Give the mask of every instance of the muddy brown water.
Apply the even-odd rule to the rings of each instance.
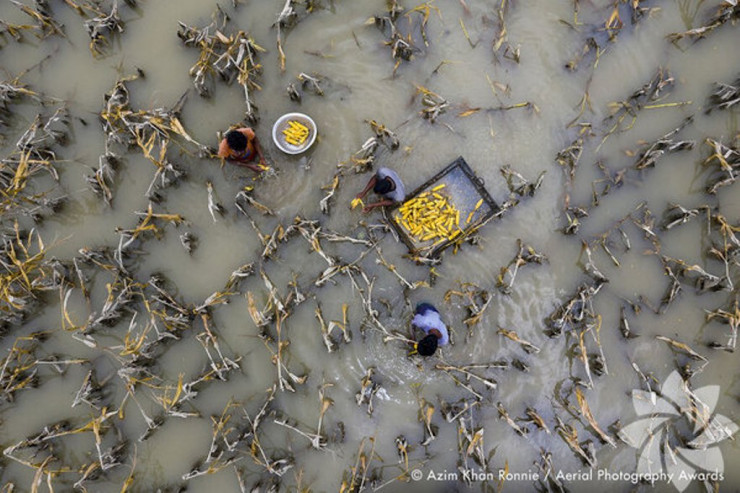
[[[83,484],[90,491],[118,491],[131,472],[133,491],[239,491],[239,476],[246,486],[278,484],[278,491],[337,491],[352,475],[362,443],[371,474],[363,487],[388,491],[534,490],[536,480],[463,482],[464,472],[534,474],[543,452],[551,452],[555,473],[588,473],[555,429],[557,417],[578,429],[578,440],[594,442],[599,471],[634,473],[638,453],[618,439],[616,448],[605,445],[580,416],[574,395],[567,410],[558,396],[573,387],[572,376],[584,378],[576,337],[547,337],[545,319],[589,279],[582,268],[581,248],[643,202],[659,221],[669,203],[715,207],[735,226],[740,219],[737,185],[722,188],[715,197],[704,193],[706,137],[729,143],[738,133],[738,109],[703,113],[714,82],[732,82],[740,72],[737,60],[738,28],[728,23],[697,43],[674,46],[665,35],[687,29],[678,1],[639,2],[651,10],[635,25],[627,20],[613,42],[605,41],[603,27],[614,9],[613,2],[512,2],[505,11],[506,42],[519,51],[519,62],[492,53],[500,2],[441,0],[429,2],[428,47],[418,38],[419,51],[396,69],[382,31],[365,21],[385,12],[386,1],[328,1],[284,34],[286,70],[280,71],[273,23],[285,2],[248,0],[220,5],[232,17],[224,32],[243,29],[262,47],[260,89],[251,95],[261,117],[255,128],[273,171],[258,179],[249,171],[171,147],[169,159],[187,174],[164,190],[155,211],[182,215],[187,222],[139,243],[128,262],[138,281],[159,272],[178,301],[194,307],[222,288],[235,268],[253,261],[258,272],[241,283],[227,303],[211,307],[211,328],[225,357],[240,363],[225,381],[210,381],[182,408],[199,416],[169,417],[145,440],[139,441],[147,426],[138,405],[150,416],[161,416],[160,389],[141,383],[131,398],[119,377],[121,345],[135,310],[144,325],[143,307],[132,309],[113,327],[91,333],[99,346],[88,347],[62,326],[59,292],[47,293],[22,325],[9,327],[0,343],[7,352],[17,337],[42,329],[51,333],[35,356],[85,359],[58,372],[42,367],[37,387],[22,390],[0,407],[0,444],[5,449],[63,419],[79,428],[102,412],[89,405],[70,406],[90,368],[106,389],[101,406],[120,411],[105,430],[103,445],[128,441],[120,465]],[[122,152],[110,208],[91,191],[84,179],[105,149],[99,114],[115,81],[141,68],[146,77],[128,83],[133,108],[171,107],[188,90],[180,120],[195,140],[215,147],[218,132],[243,119],[245,108],[241,87],[215,82],[212,98],[199,98],[188,72],[199,54],[177,38],[178,20],[195,27],[209,24],[217,2],[148,0],[132,8],[120,2],[125,31],[112,37],[104,57],[92,57],[81,17],[62,2],[50,2],[54,17],[64,25],[64,35],[38,39],[28,31],[19,43],[5,35],[0,53],[3,80],[21,76],[28,87],[64,102],[72,115],[69,143],[56,148],[61,189],[70,198],[63,209],[37,226],[51,256],[70,261],[82,247],[118,247],[116,228],[133,228],[149,202],[145,195],[155,169],[136,148]],[[479,241],[445,253],[434,285],[407,290],[371,251],[359,264],[375,281],[373,306],[385,327],[411,337],[408,326],[415,302],[433,301],[451,329],[454,344],[427,361],[407,357],[407,347],[363,323],[365,312],[348,276],[341,274],[320,288],[312,284],[328,265],[300,236],[279,247],[272,260],[261,260],[262,244],[233,199],[243,186],[255,186],[254,198],[274,210],[274,217],[249,209],[264,235],[299,215],[334,231],[367,239],[363,224],[381,224],[380,212],[364,216],[348,204],[371,175],[346,173],[326,216],[318,205],[338,167],[371,137],[370,118],[395,131],[401,143],[397,151],[380,146],[374,165],[394,167],[411,191],[461,154],[500,203],[510,196],[499,169],[507,164],[533,182],[545,170],[541,189],[480,231]],[[737,353],[707,348],[708,341],[725,342],[729,326],[705,321],[706,312],[738,299],[736,290],[699,294],[689,284],[661,316],[646,309],[629,320],[639,338],[624,340],[619,331],[619,307],[641,296],[658,306],[670,282],[639,229],[629,225],[630,251],[617,242],[612,248],[622,265],[615,267],[603,250],[594,248],[594,262],[609,280],[595,299],[594,309],[601,317],[600,339],[609,372],[583,391],[596,421],[606,431],[617,419],[624,425],[636,420],[630,391],[644,387],[631,362],[660,382],[687,360],[653,337],[659,334],[688,343],[709,361],[690,381],[693,388],[717,384],[721,390],[714,411],[740,423]],[[262,308],[269,298],[258,270],[263,269],[284,297],[294,277],[308,297],[282,325],[286,368],[309,378],[292,392],[278,390],[257,436],[267,455],[273,459],[290,457],[292,467],[279,477],[253,461],[246,438],[225,468],[188,480],[182,478],[207,458],[215,421],[227,410],[236,429],[246,426],[245,412],[254,418],[278,374],[248,310],[248,291]],[[654,168],[631,175],[593,207],[576,235],[565,235],[564,193],[568,188],[572,205],[589,205],[600,162],[613,171],[632,165],[641,145],[664,136],[692,114],[695,120],[678,135],[697,142],[693,149],[664,155]],[[492,393],[474,381],[484,398],[470,415],[472,429],[481,429],[486,468],[468,458],[456,424],[443,420],[441,404],[474,397],[434,365],[443,362],[458,366],[515,360],[526,362],[529,372],[512,368],[478,372],[498,382]],[[197,337],[204,329],[199,316],[161,355],[151,369],[170,390],[200,374],[210,362]],[[94,433],[87,431],[51,440],[50,449],[29,461],[38,465],[52,451],[48,470],[72,469],[49,478],[55,491],[70,491],[86,465],[97,462]],[[612,102],[624,100],[654,76],[660,66],[675,78],[675,87],[656,103],[686,103],[640,111],[631,129],[613,134],[600,146]],[[659,234],[665,252],[721,276],[723,265],[707,258],[706,221],[700,218]],[[319,140],[305,156],[286,156],[270,140],[272,122],[289,110],[307,113],[319,124]],[[79,325],[103,305],[110,276],[99,272],[92,281],[89,304],[77,286],[70,295],[69,316]],[[429,280],[429,269],[405,259],[406,248],[389,233],[379,235],[382,256],[411,282]],[[497,275],[516,255],[518,238],[548,257],[547,263],[522,266],[508,295],[495,288]],[[555,156],[578,136],[572,120],[592,123],[595,136],[588,139],[571,187]],[[6,157],[37,113],[51,111],[26,101],[14,105],[1,150]],[[314,311],[319,304],[326,321],[340,320],[346,303],[352,340],[327,353]],[[478,325],[465,326],[467,300],[444,293],[461,289],[461,283],[473,283],[493,296]],[[4,456],[0,468],[6,491],[32,491],[35,469]],[[721,492],[740,489],[740,453],[737,440],[718,443],[724,462]],[[499,417],[498,402],[516,419],[532,406],[544,418],[551,434],[519,421],[530,433],[521,437]],[[285,87],[303,72],[326,77],[323,97],[305,90],[301,104],[289,100]],[[281,416],[305,433],[315,433],[320,411],[319,387],[332,402],[322,419],[327,447],[314,450],[306,437],[274,422]],[[448,99],[450,106],[434,124],[420,117],[419,85]],[[629,480],[597,480],[577,477],[564,483],[571,491],[634,491]],[[369,367],[379,385],[372,414],[354,398]],[[595,68],[592,52],[571,72],[564,67],[580,51],[592,33],[604,49]],[[327,253],[351,263],[365,247],[321,241]],[[394,441],[401,435],[409,442],[409,470],[420,470],[423,480],[409,482]],[[435,408],[431,419],[439,434],[427,444],[419,412],[422,399]],[[541,349],[533,355],[497,333],[499,326],[514,331]],[[31,22],[15,5],[6,1],[0,7],[0,19],[17,24]],[[207,181],[226,210],[214,220],[208,210]],[[707,20],[719,2],[702,2],[691,28]],[[189,255],[178,240],[185,231],[197,236],[197,248]],[[579,119],[579,102],[587,90],[591,103]],[[671,491],[674,486],[663,483],[637,490]],[[526,101],[537,107],[492,111]],[[687,491],[703,491],[701,482],[694,480]],[[740,279],[735,265],[729,275],[736,285]],[[49,489],[45,473],[39,491]]]

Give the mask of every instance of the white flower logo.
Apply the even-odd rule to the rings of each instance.
[[[720,392],[718,385],[706,386],[692,391],[677,372],[673,371],[662,385],[660,397],[654,392],[633,389],[632,395],[633,405],[638,416],[643,417],[626,426],[619,432],[620,438],[639,451],[637,474],[648,478],[661,473],[667,474],[678,491],[682,491],[696,478],[704,478],[708,474],[723,475],[724,463],[721,451],[715,445],[735,434],[740,428],[724,415],[713,414]]]

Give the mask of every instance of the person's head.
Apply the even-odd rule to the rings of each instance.
[[[388,177],[386,177],[377,180],[375,184],[373,189],[375,193],[381,195],[387,193],[391,191],[395,188],[393,180]]]
[[[429,334],[418,342],[416,348],[419,355],[424,356],[430,356],[434,354],[438,346],[438,339],[436,335]]]
[[[415,312],[417,314],[424,315],[429,311],[437,312],[436,308],[431,304],[426,302],[421,302],[416,305]]]
[[[245,135],[240,132],[235,130],[231,130],[225,135],[228,146],[235,151],[244,151],[247,147],[248,141]]]

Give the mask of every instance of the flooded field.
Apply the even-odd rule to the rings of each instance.
[[[734,0],[566,0],[542,2],[527,0],[362,0],[73,0],[57,1],[7,0],[0,4],[0,166],[2,251],[0,255],[0,434],[2,491],[425,491],[740,491],[740,378],[736,350],[740,311],[740,196],[736,179],[740,173],[740,5]],[[407,250],[379,208],[365,215],[350,203],[380,166],[396,170],[410,193],[462,155],[500,208],[488,221],[459,236],[438,258]],[[221,135],[233,125],[253,127],[270,168],[259,174],[215,157]],[[433,303],[450,329],[451,343],[427,358],[412,354],[414,307],[421,302]],[[272,125],[282,114],[308,113],[318,125],[318,140],[304,155],[285,155],[272,142]]]

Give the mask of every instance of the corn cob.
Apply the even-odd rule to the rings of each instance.
[[[296,121],[290,120],[288,122],[288,126],[281,132],[284,134],[286,142],[293,145],[302,145],[305,141],[310,133],[308,127]]]
[[[432,241],[434,246],[446,240],[452,239],[460,234],[459,224],[460,220],[460,213],[445,192],[439,192],[447,186],[442,184],[422,193],[401,205],[395,217],[398,223],[409,232],[414,239],[421,242]]]

